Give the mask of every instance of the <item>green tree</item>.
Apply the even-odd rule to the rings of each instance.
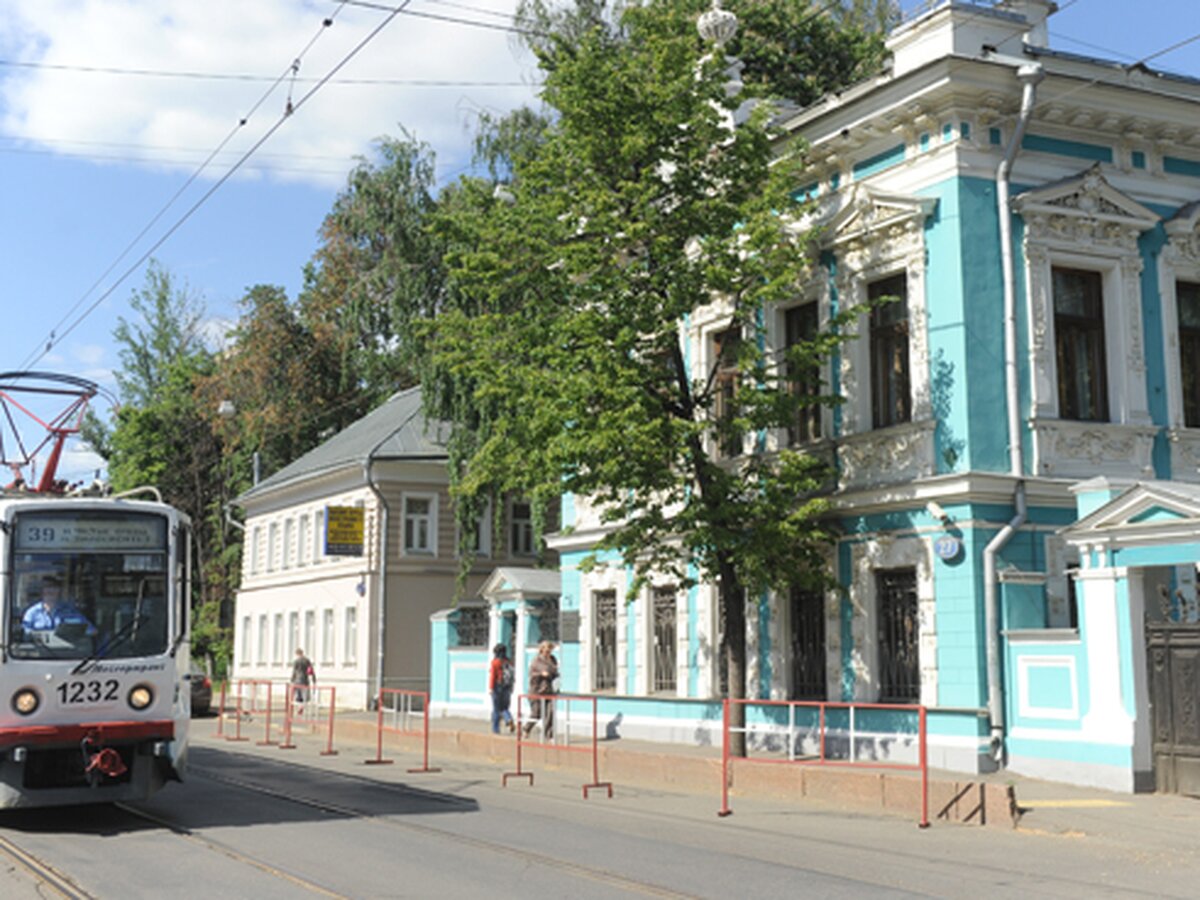
[[[797,451],[755,452],[760,435],[789,426],[803,404],[836,402],[833,397],[802,397],[787,375],[828,357],[838,342],[838,325],[781,355],[765,346],[765,323],[770,310],[792,299],[812,267],[811,235],[797,227],[791,193],[801,181],[802,157],[776,155],[764,104],[740,128],[730,125],[740,98],[728,97],[724,55],[696,35],[697,2],[670,1],[624,7],[611,23],[570,21],[570,27],[535,46],[546,73],[543,97],[552,114],[537,140],[523,143],[503,193],[481,181],[464,181],[436,217],[437,235],[446,248],[450,282],[435,314],[414,322],[415,346],[430,414],[451,421],[452,477],[460,511],[470,516],[478,499],[501,490],[549,502],[564,490],[600,504],[607,529],[596,550],[617,552],[635,574],[633,590],[653,572],[672,573],[682,584],[697,578],[717,582],[723,595],[725,647],[731,697],[744,697],[746,597],[771,587],[824,584],[825,504],[817,495],[829,474],[820,460]],[[684,352],[688,320],[703,311],[743,337],[704,370]],[[736,380],[719,382],[718,367],[736,368]]]
[[[90,444],[107,459],[110,481],[117,492],[143,486],[157,487],[165,502],[188,514],[194,526],[196,574],[193,604],[193,652],[223,660],[228,659],[228,631],[220,614],[230,601],[237,556],[223,521],[223,512],[214,498],[214,486],[220,485],[221,447],[195,390],[199,381],[213,373],[216,361],[201,339],[202,303],[158,264],[150,265],[143,288],[134,292],[129,305],[139,315],[131,319],[121,318],[113,336],[119,348],[120,368],[116,373],[120,405],[111,424],[91,419],[87,434]]]

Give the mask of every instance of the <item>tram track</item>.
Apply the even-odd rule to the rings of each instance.
[[[436,838],[474,849],[549,868],[606,886],[641,895],[679,900],[693,900],[694,896],[653,883],[624,876],[605,869],[585,865],[512,845],[466,835],[433,826],[394,819],[328,801],[300,796],[227,776],[209,769],[193,765],[188,769],[191,774],[225,785],[330,814],[365,821],[380,826]]]
[[[86,892],[68,877],[49,864],[0,834],[0,854],[7,858],[22,872],[34,878],[38,885],[38,891],[41,896],[59,898],[63,900],[99,900],[95,896]]]

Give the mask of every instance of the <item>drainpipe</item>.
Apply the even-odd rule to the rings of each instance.
[[[1002,762],[1004,751],[1004,703],[1000,648],[1000,624],[996,556],[1025,521],[1027,508],[1024,482],[1022,426],[1019,404],[1019,392],[1015,279],[1010,206],[1010,180],[1011,170],[1036,101],[1036,88],[1045,75],[1040,65],[1020,65],[1016,74],[1023,87],[1021,107],[1013,134],[997,171],[997,195],[1004,303],[1005,382],[1008,419],[1010,473],[1016,480],[1014,495],[1015,515],[987,545],[983,553],[988,702],[991,736],[991,751],[994,759]]]
[[[374,698],[379,699],[384,685],[384,668],[386,640],[387,566],[387,557],[390,511],[387,501],[375,481],[373,471],[373,460],[375,455],[386,440],[390,438],[390,434],[374,447],[367,456],[363,466],[368,486],[380,504],[381,512],[381,523],[379,543],[379,557],[378,604],[376,622],[377,650],[376,661],[376,672]]]

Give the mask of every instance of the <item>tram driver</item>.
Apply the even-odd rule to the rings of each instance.
[[[22,618],[22,625],[28,637],[32,637],[35,632],[56,632],[64,626],[75,626],[71,629],[93,637],[98,630],[71,601],[62,597],[62,583],[59,576],[50,573],[41,579],[41,598],[27,608]]]

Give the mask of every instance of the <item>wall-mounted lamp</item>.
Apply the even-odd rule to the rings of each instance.
[[[925,507],[930,516],[940,520],[945,525],[949,525],[952,519],[948,512],[935,501],[929,500]]]

